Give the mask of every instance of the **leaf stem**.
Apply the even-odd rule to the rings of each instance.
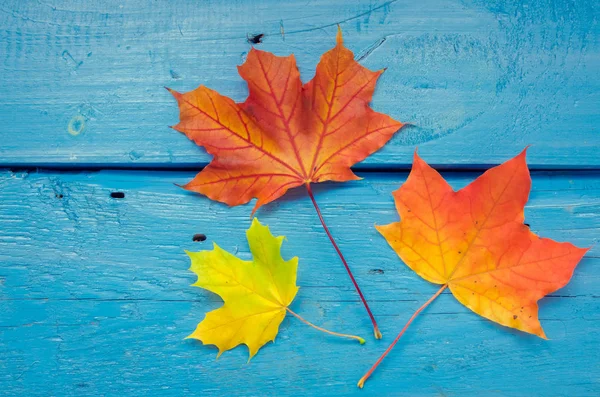
[[[316,201],[309,182],[305,184],[309,196],[315,208],[319,218],[326,233],[345,267],[348,274],[365,307],[372,322],[374,329],[374,334],[376,339],[381,339],[382,335],[379,329],[376,321],[361,290],[360,289],[343,255],[335,241],[326,224]]]
[[[311,323],[303,318],[299,315],[287,307],[286,306],[286,310],[295,317],[304,323],[318,330],[331,335],[347,338],[353,339],[357,340],[360,344],[364,344],[365,340],[362,338],[358,336],[346,334],[339,333],[331,331],[328,330]]]
[[[418,309],[414,313],[403,328],[395,339],[386,350],[369,370],[359,381],[357,385],[359,388],[363,388],[365,382],[370,376],[381,362],[385,358],[405,332],[409,326],[421,311],[422,311],[429,305],[447,288],[447,284],[444,284],[433,296]]]

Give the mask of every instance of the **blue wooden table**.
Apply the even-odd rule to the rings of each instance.
[[[1,0],[0,9],[0,394],[14,396],[309,395],[600,396],[600,144],[600,8],[597,1],[370,0],[282,1]],[[208,311],[220,306],[219,297],[189,286],[195,279],[183,250],[209,249],[213,242],[247,260],[250,256],[244,234],[252,205],[230,208],[177,188],[211,159],[205,152],[166,126],[177,122],[178,108],[163,85],[185,92],[202,83],[240,101],[248,91],[235,69],[250,49],[247,34],[265,34],[258,48],[282,55],[295,53],[304,81],[311,77],[321,53],[333,46],[337,23],[343,28],[346,43],[362,64],[373,69],[388,67],[376,91],[372,107],[400,120],[412,122],[383,149],[354,168],[363,181],[315,186],[315,193],[331,229],[365,293],[385,336],[380,342],[372,339],[370,322],[303,189],[260,209],[257,216],[278,235],[287,235],[283,257],[300,256],[298,280],[301,289],[291,308],[316,324],[368,338],[364,346],[330,338],[286,317],[275,343],[267,345],[248,365],[246,348],[239,347],[215,360],[217,349],[184,339]],[[446,292],[418,319],[361,392],[355,385],[411,315],[437,289],[407,269],[372,226],[397,220],[391,194],[405,180],[416,145],[424,159],[439,168],[456,189],[467,184],[488,167],[512,157],[528,145],[534,187],[524,214],[534,233],[592,248],[577,268],[571,284],[541,301],[541,320],[550,341],[500,327],[472,313]],[[206,233],[206,242],[192,242],[195,233]]]

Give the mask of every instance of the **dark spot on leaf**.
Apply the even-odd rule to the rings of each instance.
[[[368,273],[373,274],[384,274],[384,270],[382,269],[372,269],[368,271],[370,272]]]
[[[463,252],[459,251],[458,250],[458,254],[461,254]]]
[[[475,221],[476,226],[478,223],[478,221]]]
[[[263,39],[265,35],[263,34],[258,34],[256,35],[248,35],[247,37],[247,41],[252,44],[258,44],[262,43],[262,39]]]
[[[121,192],[111,192],[110,195],[111,198],[120,199],[125,198],[125,193]]]
[[[201,242],[206,240],[207,239],[206,235],[199,233],[200,234],[195,234],[193,237],[193,241],[196,242]]]
[[[513,315],[513,319],[515,320],[519,317],[517,315]]]

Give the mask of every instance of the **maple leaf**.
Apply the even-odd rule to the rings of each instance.
[[[183,94],[169,89],[178,102],[180,110],[180,122],[174,127],[215,157],[195,178],[182,187],[232,206],[243,204],[257,198],[252,214],[261,206],[275,200],[285,194],[288,189],[305,185],[325,230],[346,268],[373,322],[376,336],[381,337],[375,320],[344,258],[325,224],[310,187],[312,182],[360,180],[349,168],[382,147],[403,125],[388,116],[374,111],[369,106],[377,80],[383,71],[370,71],[354,60],[353,53],[344,47],[341,31],[338,27],[337,45],[322,56],[313,79],[306,84],[302,84],[294,56],[281,57],[252,48],[244,64],[238,67],[239,74],[248,83],[249,95],[245,102],[237,103],[202,85],[193,91]]]
[[[219,350],[218,357],[225,351],[233,348],[240,344],[247,344],[251,359],[268,341],[274,341],[281,323],[288,312],[310,326],[329,334],[358,340],[362,344],[365,340],[356,336],[331,332],[308,322],[288,308],[297,294],[296,276],[298,261],[297,256],[287,261],[282,258],[280,251],[284,236],[274,237],[267,226],[263,226],[255,217],[246,234],[253,260],[244,261],[215,245],[212,251],[186,252],[191,260],[191,270],[199,277],[193,285],[217,294],[225,301],[222,307],[208,313],[189,338],[197,339],[206,344],[216,345]]]
[[[417,310],[389,348],[359,383],[360,387],[398,340],[415,317],[448,287],[457,300],[476,313],[499,324],[546,338],[538,317],[538,299],[567,285],[577,264],[587,251],[568,243],[561,243],[535,235],[524,223],[524,207],[527,201],[532,181],[525,161],[526,149],[521,154],[497,167],[492,168],[466,187],[455,192],[439,173],[432,168],[415,153],[412,170],[407,180],[393,195],[401,221],[384,226],[376,227],[407,266],[429,282],[443,285],[434,296]]]
[[[303,86],[294,56],[279,57],[268,52],[251,49],[244,64],[238,67],[239,74],[248,83],[249,95],[245,102],[239,104],[204,86],[184,94],[170,90],[180,106],[180,122],[172,128],[183,133],[214,156],[213,161],[184,187],[230,205],[244,204],[257,197],[254,210],[282,196],[288,189],[314,182],[359,180],[349,168],[383,146],[402,125],[388,116],[374,111],[369,106],[377,79],[383,71],[369,71],[354,60],[352,52],[343,46],[341,31],[338,31],[336,46],[322,56],[313,79]]]

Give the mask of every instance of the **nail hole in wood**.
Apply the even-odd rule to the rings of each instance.
[[[252,44],[258,44],[262,43],[262,40],[265,35],[263,34],[259,34],[255,35],[248,35],[247,37],[247,41]]]
[[[206,235],[199,233],[200,234],[195,234],[193,237],[193,241],[196,242],[201,242],[206,240],[207,239]]]
[[[121,192],[111,192],[110,195],[111,198],[120,199],[126,198],[125,197],[125,193]]]

